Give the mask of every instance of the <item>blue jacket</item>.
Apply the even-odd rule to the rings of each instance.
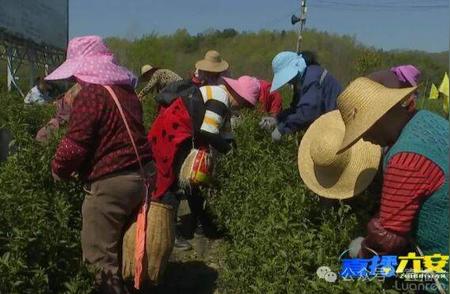
[[[302,78],[298,80],[297,84],[294,88],[294,94],[293,99],[289,108],[281,112],[277,117],[278,124],[277,127],[281,134],[289,134],[306,128],[319,117],[323,114],[336,109],[336,102],[337,98],[342,91],[340,83],[328,72],[320,86],[320,80],[324,70],[321,66],[315,65],[309,65]]]

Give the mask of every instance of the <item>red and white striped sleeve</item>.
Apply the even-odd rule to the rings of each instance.
[[[411,230],[412,224],[420,208],[422,202],[442,185],[445,181],[445,177],[444,173],[439,166],[427,158],[421,155],[413,153],[399,153],[390,160],[384,174],[384,178],[380,210],[380,222],[384,228],[400,233],[407,233]]]
[[[363,245],[375,250],[380,254],[397,253],[408,244],[407,234],[411,231],[414,220],[418,213],[422,203],[425,199],[442,186],[445,181],[445,175],[441,168],[429,159],[419,154],[406,153],[400,153],[391,158],[384,173],[384,177],[380,209],[379,214],[370,221],[368,225],[368,235],[363,242]],[[359,254],[366,257],[368,252],[363,249]]]

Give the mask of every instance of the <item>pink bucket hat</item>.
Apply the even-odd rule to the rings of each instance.
[[[45,78],[45,80],[62,80],[74,77],[84,82],[88,83],[106,85],[114,85],[114,84],[135,86],[137,78],[128,70],[118,65],[111,51],[105,45],[101,37],[97,36],[84,36],[71,39],[68,45],[66,61]]]
[[[410,84],[412,86],[417,86],[419,82],[421,77],[421,73],[415,66],[411,65],[399,65],[401,66],[393,67],[391,68],[391,72],[393,72],[401,82]]]
[[[254,77],[248,76],[242,76],[237,80],[232,79],[224,77],[225,82],[240,96],[252,105],[256,105],[257,102],[260,95],[260,84],[259,80]]]

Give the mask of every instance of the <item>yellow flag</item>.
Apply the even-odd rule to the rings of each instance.
[[[432,84],[429,95],[429,99],[438,99],[439,97],[439,92],[435,84],[433,82]]]
[[[449,78],[447,73],[446,72],[439,88],[439,92],[444,95],[443,105],[443,109],[447,117],[449,113]]]
[[[446,72],[443,78],[443,79],[439,88],[439,92],[443,94],[448,97],[449,95],[449,78]]]

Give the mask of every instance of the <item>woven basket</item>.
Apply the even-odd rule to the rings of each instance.
[[[187,190],[193,186],[201,186],[208,185],[210,182],[214,166],[212,152],[193,148],[185,159],[181,167],[178,181],[180,188]]]
[[[183,163],[180,169],[179,176],[179,184],[182,189],[186,189],[190,187],[191,185],[191,176],[192,170],[194,163],[198,150],[193,148],[183,162]]]
[[[151,202],[147,215],[146,246],[146,250],[144,258],[143,271],[144,279],[154,285],[159,284],[166,267],[174,245],[175,234],[174,211],[171,206],[155,202]],[[124,279],[130,279],[134,276],[135,262],[134,258],[136,231],[136,222],[134,222],[125,233],[123,241],[122,274]]]

